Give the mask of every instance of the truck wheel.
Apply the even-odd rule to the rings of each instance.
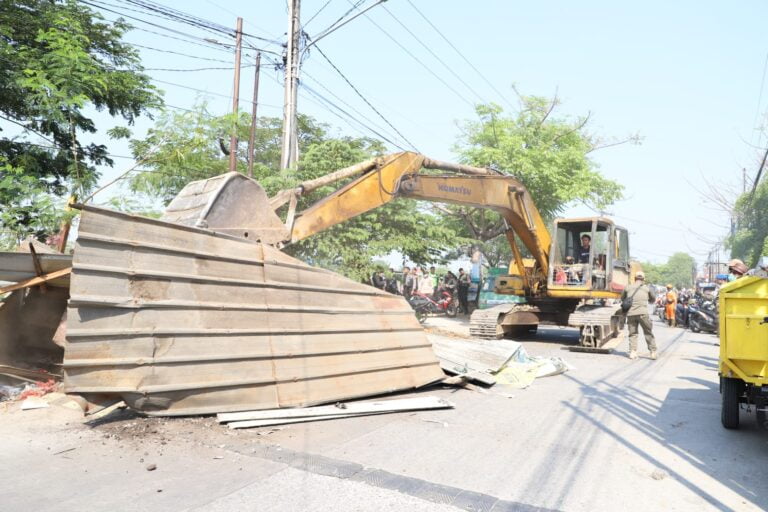
[[[727,429],[737,429],[739,426],[739,400],[742,393],[743,383],[740,379],[721,378],[721,397],[722,401],[721,420],[723,427]]]

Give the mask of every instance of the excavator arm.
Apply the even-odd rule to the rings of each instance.
[[[512,248],[519,276],[524,274],[522,257],[513,237],[515,233],[532,255],[542,275],[547,276],[549,261],[550,235],[529,193],[521,183],[513,178],[485,169],[436,161],[417,153],[403,152],[383,157],[372,164],[350,168],[357,172],[363,170],[364,174],[330,195],[314,204],[297,216],[290,227],[290,241],[295,242],[306,238],[344,221],[383,205],[399,197],[490,209],[499,213],[508,225],[507,237]],[[440,170],[455,173],[441,176],[419,174],[424,169]],[[340,172],[337,179],[349,176]],[[281,201],[274,201],[272,205],[277,205]],[[291,194],[281,194],[286,198]],[[299,192],[307,190],[300,187]]]

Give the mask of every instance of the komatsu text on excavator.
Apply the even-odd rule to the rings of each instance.
[[[260,226],[258,208],[231,199],[219,206],[212,204],[218,226],[209,226],[281,246],[299,241],[398,198],[405,198],[491,209],[502,216],[508,228],[506,234],[513,256],[507,275],[497,279],[496,293],[525,297],[525,303],[507,304],[473,312],[471,318],[471,335],[484,338],[498,338],[526,331],[535,331],[539,325],[571,326],[580,329],[580,344],[575,350],[608,352],[616,345],[623,319],[617,299],[631,280],[634,270],[630,262],[628,231],[606,217],[555,219],[552,232],[548,229],[527,189],[515,178],[493,170],[437,161],[416,153],[402,152],[367,161],[280,192],[269,200],[269,208],[274,212],[288,204],[285,225]],[[300,196],[325,185],[352,177],[356,178],[302,212],[296,212],[297,201]],[[189,184],[196,195],[207,188],[199,184]],[[518,245],[518,241],[525,247],[526,255]],[[173,202],[167,211],[172,214]],[[184,202],[183,190],[179,197]]]

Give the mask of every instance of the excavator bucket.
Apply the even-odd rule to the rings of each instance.
[[[259,183],[237,172],[230,172],[213,178],[192,182],[185,186],[169,205],[161,219],[168,222],[207,229],[273,245],[290,238],[288,231],[271,207],[266,193]]]
[[[406,300],[323,269],[312,267],[285,254],[266,242],[283,240],[281,222],[266,205],[265,192],[252,180],[230,174],[188,185],[172,203],[162,221],[84,205],[74,255],[64,363],[65,389],[71,393],[110,395],[122,398],[132,408],[153,415],[183,415],[302,406],[417,388],[445,378],[429,341]]]

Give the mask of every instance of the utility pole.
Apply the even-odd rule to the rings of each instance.
[[[300,55],[300,37],[301,33],[300,20],[300,0],[288,0],[289,28],[286,52],[285,73],[284,115],[283,126],[281,162],[281,169],[287,169],[295,166],[298,158],[297,109],[297,96],[299,77]]]
[[[250,130],[248,149],[248,176],[252,178],[253,176],[254,156],[255,136],[255,132],[257,121],[257,111],[259,84],[261,53],[259,51],[256,56],[255,74],[252,104],[252,120]]]
[[[239,105],[240,69],[241,65],[242,31],[243,19],[238,16],[236,28],[236,46],[235,57],[234,80],[233,107],[233,113],[236,120],[238,115]],[[230,172],[237,170],[237,146],[238,142],[237,135],[237,122],[235,121],[230,141],[229,168]]]

